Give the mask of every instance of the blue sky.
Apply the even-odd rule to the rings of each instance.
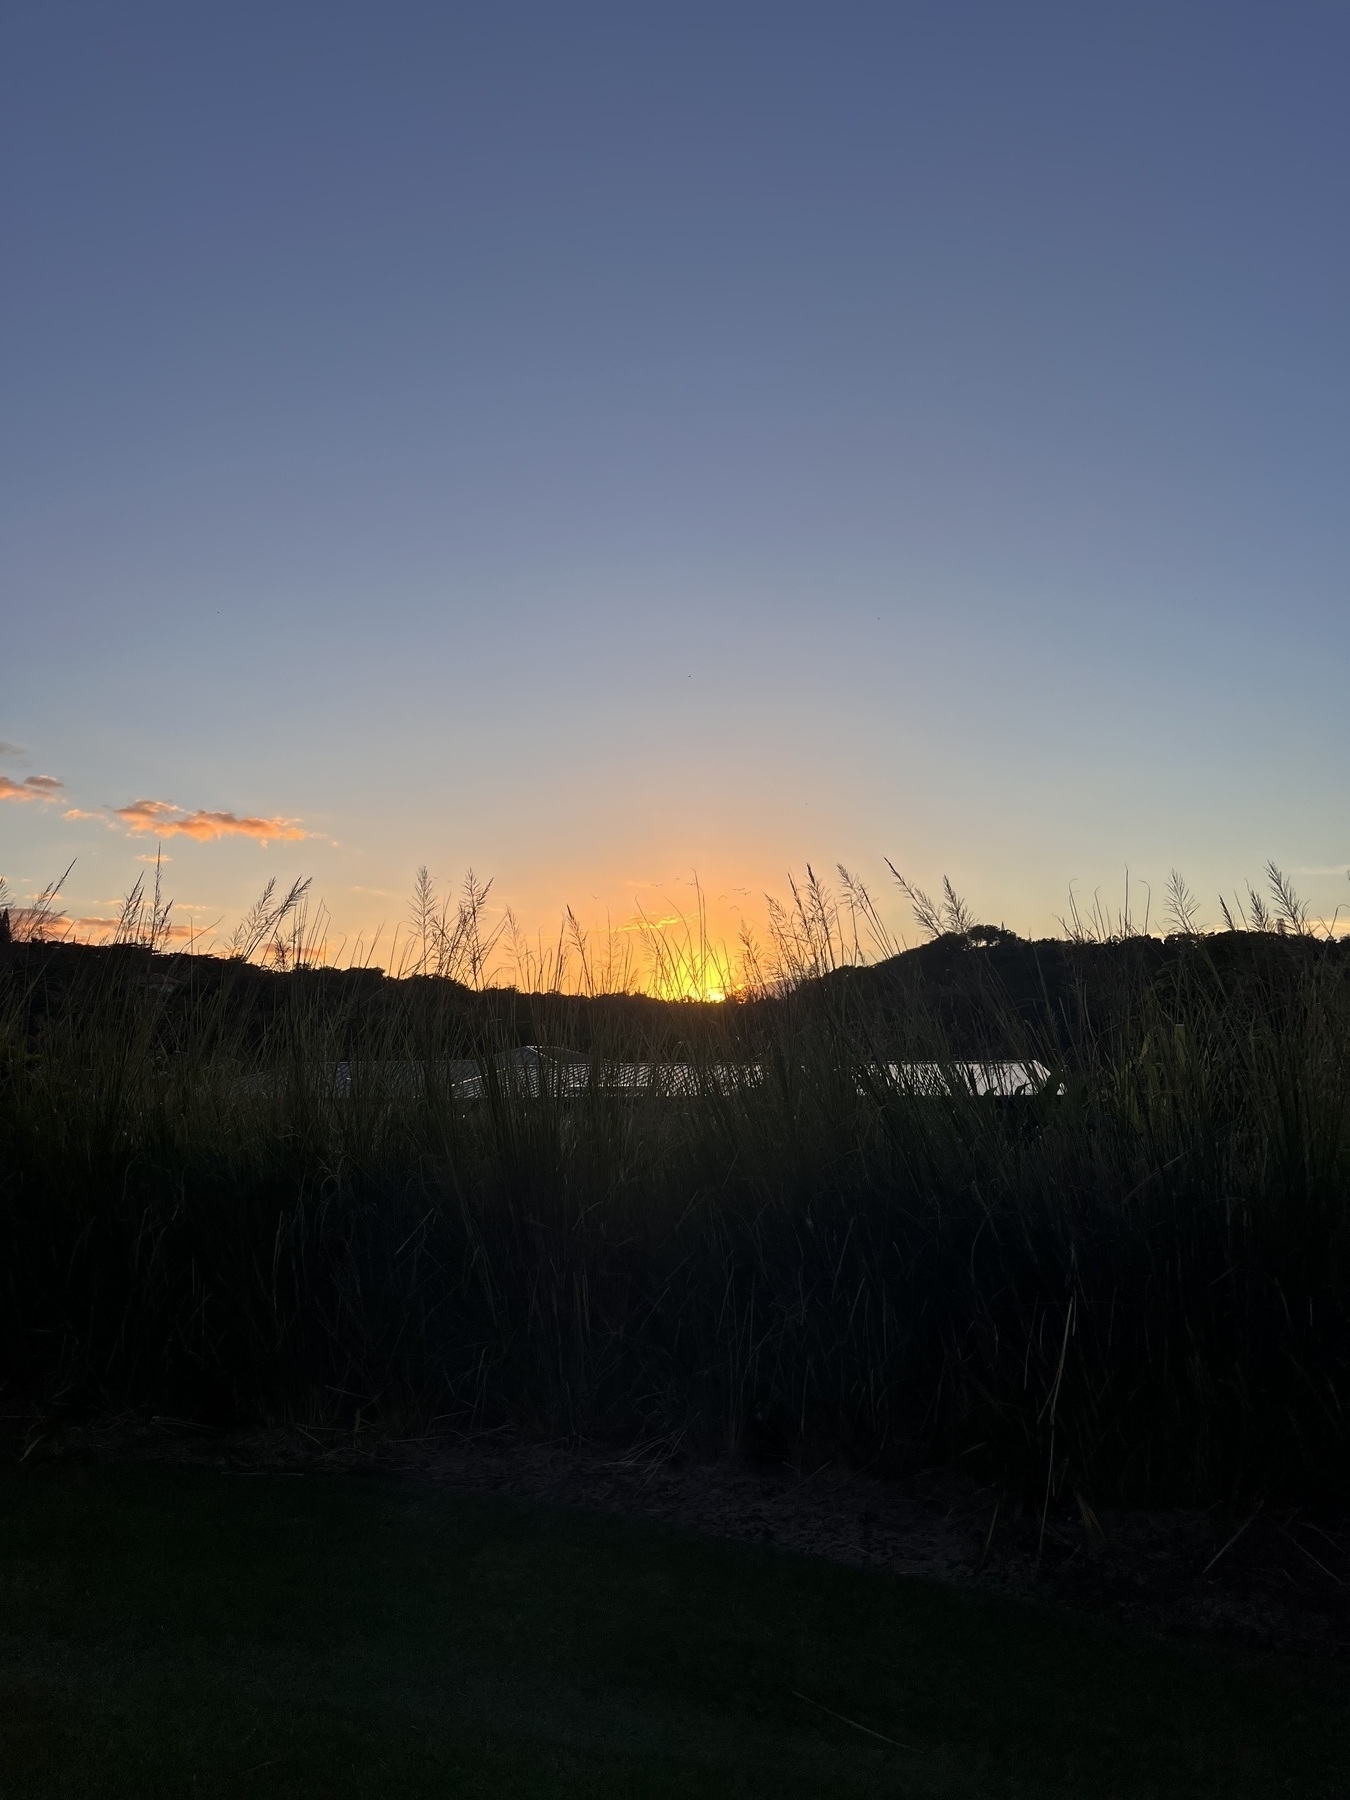
[[[162,840],[179,904],[229,922],[269,874],[313,873],[342,935],[402,916],[414,867],[489,873],[530,923],[660,908],[697,869],[723,926],[807,862],[956,880],[980,915],[1048,930],[1071,881],[1112,894],[1180,866],[1207,902],[1279,860],[1326,915],[1350,893],[1347,413],[1350,8],[1325,0],[1273,5],[764,5],[78,4],[13,0],[0,21],[0,204],[3,208],[0,731],[9,786],[54,775],[63,789],[0,801],[0,867],[22,893],[78,858],[66,897],[73,916],[99,917]],[[215,836],[210,814],[263,824]]]

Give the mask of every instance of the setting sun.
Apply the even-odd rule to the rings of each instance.
[[[667,1001],[693,1001],[703,1003],[724,1003],[733,989],[728,975],[721,969],[709,969],[702,974],[684,967],[658,964],[653,970],[646,989],[655,997]]]

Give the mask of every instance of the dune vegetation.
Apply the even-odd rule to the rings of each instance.
[[[1063,939],[1030,945],[910,889],[930,943],[898,954],[859,884],[810,881],[779,911],[772,948],[721,1004],[658,1001],[590,972],[574,994],[495,985],[478,885],[452,910],[423,889],[404,978],[311,966],[300,892],[262,901],[225,956],[173,953],[157,896],[136,896],[121,940],[101,949],[51,941],[31,914],[0,951],[0,1360],[9,1408],[45,1416],[145,1408],[205,1420],[491,1425],[892,1469],[950,1460],[1042,1507],[1345,1500],[1350,1479],[1350,950],[1310,924],[1291,892],[1201,933],[1178,882],[1166,939],[1119,920],[1069,918]],[[970,1058],[1039,1062],[1050,1075],[1038,1092],[1006,1100],[969,1080]],[[697,926],[666,955],[686,960],[659,992],[711,990]],[[521,1079],[515,1050],[538,1044],[585,1080]],[[918,1060],[947,1074],[923,1093],[896,1073]],[[605,1077],[633,1066],[657,1072],[638,1086]]]

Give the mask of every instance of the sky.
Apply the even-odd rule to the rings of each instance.
[[[1201,896],[1204,919],[1274,858],[1325,918],[1350,900],[1350,507],[1346,506],[1350,278],[1350,7],[1341,0],[925,3],[481,4],[8,0],[0,24],[0,868],[21,898],[75,864],[61,896],[71,919],[103,919],[159,848],[177,921],[226,931],[267,879],[312,875],[338,947],[400,923],[420,863],[448,888],[471,866],[531,929],[688,911],[698,882],[717,932],[757,918],[792,870],[854,867],[905,925],[885,859],[928,888],[948,874],[978,916],[1031,934],[1053,930],[1069,896],[1160,894],[1174,866]]]

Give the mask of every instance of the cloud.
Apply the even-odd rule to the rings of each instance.
[[[653,917],[641,915],[613,929],[622,932],[632,932],[639,933],[651,930],[663,930],[669,927],[686,924],[687,920],[680,914],[667,914]]]
[[[100,814],[71,807],[62,814],[63,819],[70,821],[100,819]]]
[[[22,941],[36,928],[41,938],[46,940],[63,938],[68,934],[73,922],[64,911],[52,911],[45,907],[12,905],[8,907],[12,929],[16,938]]]
[[[49,801],[57,799],[63,790],[63,784],[58,778],[47,775],[37,775],[26,777],[17,782],[0,773],[0,800],[27,801]]]
[[[21,756],[25,754],[22,746],[6,741],[0,740],[0,756]]]
[[[203,842],[229,836],[248,837],[265,844],[274,841],[295,841],[312,836],[293,819],[274,817],[241,816],[229,811],[186,810],[171,802],[141,798],[124,807],[113,809],[113,816],[120,820],[134,833],[151,833],[161,836],[184,836]]]
[[[115,932],[121,923],[121,915],[105,916],[88,916],[71,918],[63,914],[60,918],[65,931],[83,934],[87,937],[106,937]],[[162,940],[186,940],[202,934],[189,923],[172,923],[160,927],[158,935]]]

